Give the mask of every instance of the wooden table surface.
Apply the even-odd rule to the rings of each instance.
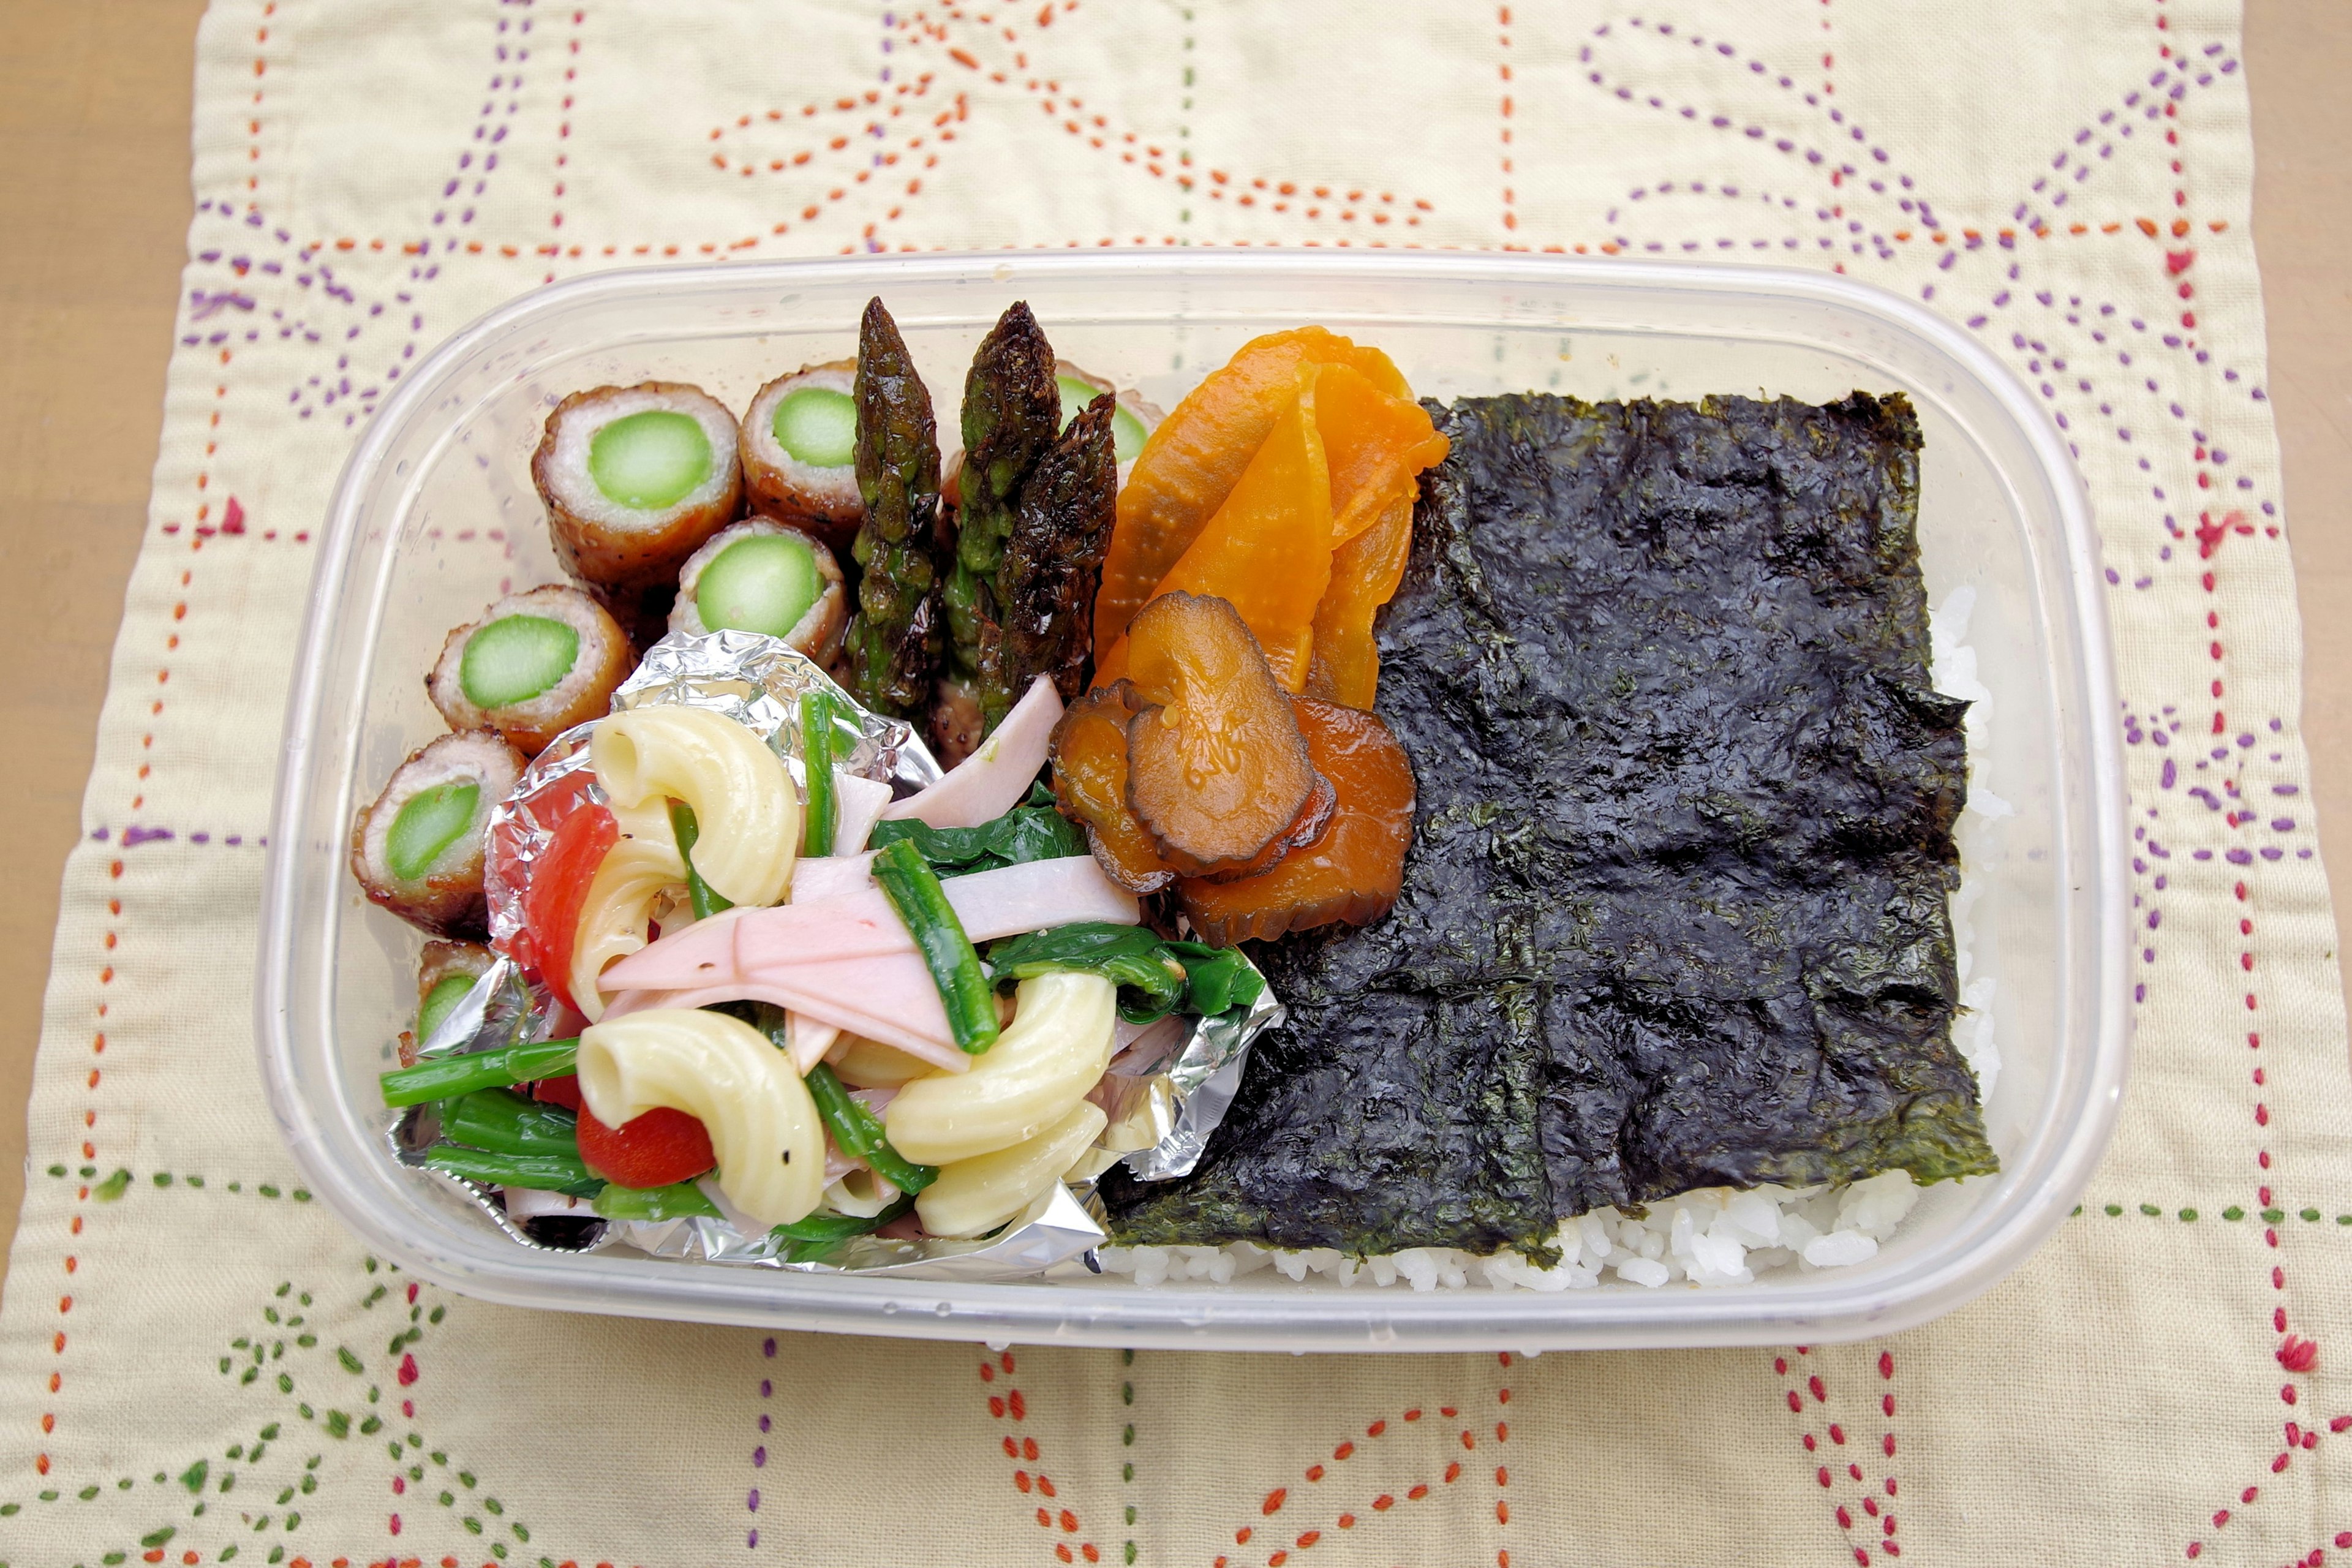
[[[125,584],[142,533],[191,203],[188,174],[193,41],[202,0],[37,0],[10,7],[14,43],[0,61],[0,622],[45,638],[37,667],[0,688],[0,724],[16,761],[0,773],[0,819],[16,823],[18,847],[0,904],[0,1237],[12,1232],[22,1187],[26,1131],[21,1110],[30,1082],[63,862],[73,843]],[[2268,312],[2272,400],[2285,456],[2285,500],[2307,641],[2305,729],[2314,761],[2324,856],[2336,867],[2352,865],[2352,6],[2342,0],[2247,0],[2245,48],[2257,145],[2256,236]]]

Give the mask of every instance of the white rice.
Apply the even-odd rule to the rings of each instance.
[[[1681,1281],[1698,1287],[1748,1284],[1768,1272],[1807,1274],[1868,1262],[1910,1214],[1921,1193],[1907,1172],[1898,1168],[1852,1184],[1790,1189],[1769,1184],[1747,1191],[1708,1187],[1651,1203],[1640,1217],[1605,1207],[1563,1221],[1555,1236],[1563,1257],[1548,1269],[1510,1250],[1486,1258],[1452,1248],[1414,1248],[1359,1259],[1334,1249],[1279,1250],[1243,1241],[1227,1245],[1101,1248],[1097,1256],[1104,1271],[1148,1286],[1189,1280],[1221,1285],[1268,1267],[1296,1282],[1330,1289],[1407,1287],[1419,1292],[1482,1288],[1553,1292],[1619,1284],[1655,1289]],[[1963,1010],[1953,1025],[1954,1046],[1979,1079],[1980,1100],[1990,1100],[2000,1066],[1992,1011],[1996,984],[1990,976],[1972,977],[1972,911],[1983,884],[1965,875],[1999,820],[2014,810],[1984,786],[1980,761],[1988,754],[1990,692],[1978,679],[1974,648],[1965,642],[1977,591],[1963,585],[1931,613],[1932,669],[1937,690],[1972,702],[1966,723],[1971,767],[1970,799],[1955,831],[1965,876],[1950,905]]]
[[[1482,1288],[1556,1291],[1595,1288],[1612,1279],[1653,1289],[1682,1280],[1698,1286],[1744,1284],[1772,1269],[1806,1273],[1869,1260],[1910,1212],[1920,1193],[1906,1172],[1896,1170],[1844,1187],[1703,1189],[1649,1205],[1642,1218],[1604,1207],[1563,1222],[1555,1237],[1563,1257],[1553,1268],[1539,1268],[1514,1251],[1482,1257],[1450,1248],[1412,1248],[1359,1260],[1334,1249],[1276,1250],[1244,1242],[1221,1247],[1106,1247],[1097,1256],[1106,1274],[1131,1276],[1139,1286],[1191,1280],[1220,1284],[1269,1267],[1291,1279],[1340,1288],[1406,1286],[1418,1291]]]

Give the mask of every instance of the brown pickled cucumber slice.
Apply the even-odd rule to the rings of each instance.
[[[1286,691],[1277,683],[1258,641],[1234,605],[1224,599],[1177,591],[1152,600],[1129,626],[1129,679],[1147,706],[1129,723],[1127,804],[1161,858],[1183,876],[1212,876],[1249,867],[1289,837],[1316,796],[1318,781]]]
[[[1201,940],[1220,946],[1274,938],[1336,921],[1362,926],[1386,913],[1400,895],[1404,858],[1412,838],[1415,794],[1410,760],[1383,722],[1371,713],[1311,699],[1297,699],[1294,710],[1314,767],[1338,792],[1329,826],[1318,842],[1291,852],[1269,871],[1244,879],[1215,881],[1188,878],[1178,882],[1179,904]]]
[[[1148,836],[1128,807],[1128,726],[1140,709],[1130,684],[1123,681],[1088,692],[1069,705],[1056,727],[1051,746],[1055,795],[1062,813],[1085,829],[1095,857],[1108,876],[1130,891],[1145,895],[1175,881],[1176,873],[1157,855]]]

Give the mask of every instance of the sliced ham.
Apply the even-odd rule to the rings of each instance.
[[[967,933],[976,942],[1071,923],[1094,922],[1132,925],[1142,920],[1138,900],[1108,879],[1092,855],[1081,855],[1047,860],[1033,861],[945,879],[941,885]]]
[[[736,973],[734,924],[759,910],[736,907],[665,932],[660,939],[605,967],[597,983],[604,993],[645,989],[684,989],[714,984],[732,977]]]
[[[698,989],[756,977],[770,981],[797,965],[871,956],[914,955],[914,946],[893,906],[870,881],[856,890],[700,921],[610,966],[601,979],[605,991]],[[973,942],[1076,922],[1139,923],[1141,912],[1135,899],[1108,879],[1091,855],[1020,864],[943,880],[943,889]],[[795,880],[822,866],[821,886],[865,875],[857,857],[802,862]],[[722,952],[712,928],[731,939],[731,952]]]
[[[892,803],[892,788],[888,784],[836,772],[835,777],[836,819],[833,849],[835,855],[853,855],[863,849],[873,826]]]
[[[816,1023],[861,1035],[950,1071],[967,1070],[972,1059],[955,1047],[935,984],[910,946],[906,952],[794,965],[783,972],[686,989],[625,990],[607,1003],[607,1017],[659,1007],[689,1008],[738,1000],[765,1001]]]
[[[822,1023],[802,1013],[793,1012],[787,1015],[786,1026],[787,1049],[798,1072],[804,1078],[824,1058],[844,1032],[839,1026]]]
[[[803,858],[796,863],[793,885],[793,901],[804,903],[856,891],[870,887],[871,852],[829,857]]]
[[[1051,681],[1041,675],[977,751],[929,788],[885,808],[884,819],[916,818],[935,828],[971,827],[989,822],[1020,804],[1048,758],[1052,735],[1064,706]]]

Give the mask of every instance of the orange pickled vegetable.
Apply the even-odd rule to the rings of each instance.
[[[1407,395],[1391,392],[1351,366],[1331,365],[1319,374],[1315,386],[1316,421],[1325,447],[1333,513],[1333,544],[1341,547],[1374,524],[1394,493],[1410,489],[1417,473],[1443,460],[1450,446],[1446,437],[1436,432],[1429,414]]]
[[[1315,326],[1265,335],[1248,343],[1192,391],[1151,434],[1118,496],[1118,521],[1104,566],[1095,610],[1094,646],[1098,660],[1106,656],[1142,605],[1161,591],[1163,580],[1223,505],[1296,391],[1297,368],[1308,363],[1348,364],[1391,396],[1408,397],[1409,387],[1385,354]]]
[[[1293,693],[1303,689],[1310,661],[1313,618],[1330,576],[1331,509],[1327,461],[1316,418],[1315,385],[1322,366],[1308,363],[1295,370],[1294,395],[1282,408],[1223,504],[1161,580],[1155,598],[1174,592],[1221,598],[1232,605],[1255,637],[1280,686]],[[1095,679],[1103,684],[1128,674],[1132,655],[1124,637],[1099,658]]]
[[[1378,689],[1379,658],[1372,630],[1379,609],[1396,593],[1410,555],[1415,489],[1409,479],[1390,500],[1370,526],[1334,552],[1330,584],[1318,605],[1312,630],[1313,658],[1307,689],[1309,695],[1352,708],[1370,710]]]
[[[1131,623],[1132,689],[1146,705],[1129,724],[1127,804],[1162,860],[1184,876],[1213,876],[1252,871],[1322,832],[1330,806],[1330,792],[1313,769],[1290,700],[1276,680],[1247,624],[1229,602],[1179,591],[1154,599]]]
[[[1176,873],[1162,861],[1128,805],[1128,725],[1141,706],[1129,683],[1121,682],[1087,693],[1069,705],[1056,726],[1051,744],[1055,791],[1061,812],[1086,830],[1093,854],[1106,873],[1132,893],[1154,892],[1172,881]]]
[[[1389,911],[1399,895],[1413,825],[1414,784],[1409,759],[1381,721],[1369,712],[1302,698],[1293,707],[1313,765],[1336,788],[1338,802],[1329,827],[1318,843],[1293,850],[1269,871],[1238,880],[1181,879],[1177,885],[1181,907],[1202,941],[1224,947],[1247,940],[1269,940],[1337,921],[1361,926]]]

